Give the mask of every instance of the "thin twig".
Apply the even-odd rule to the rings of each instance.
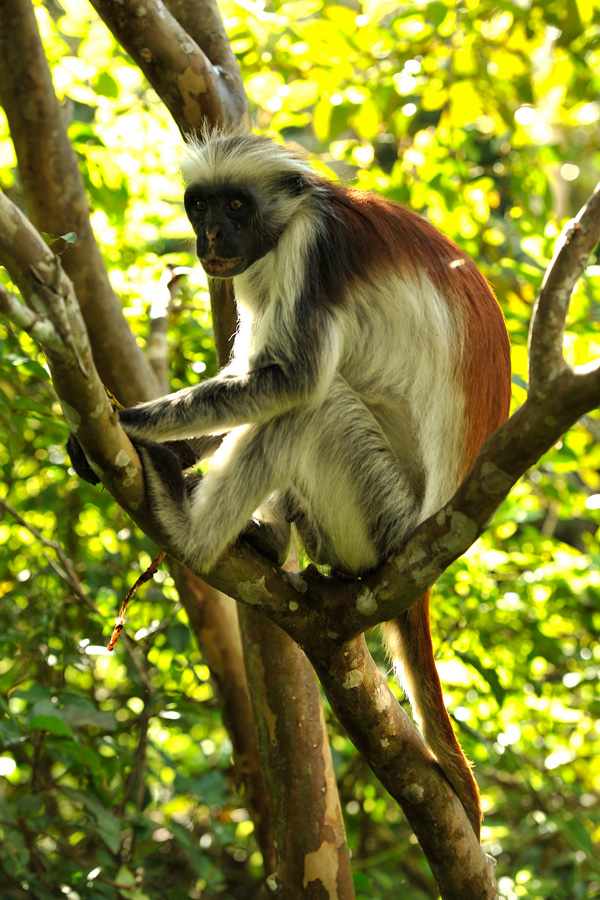
[[[51,321],[47,318],[40,316],[26,306],[13,294],[0,284],[0,312],[15,325],[27,333],[42,345],[58,351],[62,347],[62,342]]]
[[[93,613],[102,618],[102,614],[93,600],[83,588],[81,583],[73,568],[72,564],[59,543],[46,538],[36,527],[27,522],[5,498],[0,498],[0,507],[8,513],[23,527],[27,530],[44,546],[52,550],[58,558],[60,565],[46,554],[44,555],[49,564],[61,580],[67,584],[73,592]],[[152,692],[152,686],[148,676],[140,663],[135,649],[129,638],[124,634],[123,643],[142,682],[148,690]]]
[[[124,600],[109,642],[107,647],[108,651],[112,651],[124,626],[125,615],[128,604],[132,598],[137,592],[142,585],[152,578],[166,554],[164,551],[159,551],[149,566],[136,581],[127,594]]]

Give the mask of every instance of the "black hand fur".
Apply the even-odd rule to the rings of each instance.
[[[71,464],[77,475],[85,481],[93,485],[100,484],[100,479],[91,468],[80,444],[76,437],[70,432],[65,449],[70,459]]]
[[[165,448],[169,453],[167,469],[175,467],[181,472],[192,467],[200,460],[212,454],[218,447],[222,441],[224,435],[212,435],[195,439],[165,442],[162,446],[157,444],[152,446]],[[85,481],[93,485],[99,484],[101,480],[92,469],[77,438],[70,432],[66,446],[66,450],[76,474]]]

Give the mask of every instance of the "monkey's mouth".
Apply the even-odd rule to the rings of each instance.
[[[244,271],[247,266],[246,258],[229,258],[205,257],[200,260],[203,267],[209,276],[221,278],[230,278]]]

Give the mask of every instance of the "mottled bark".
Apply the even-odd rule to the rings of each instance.
[[[392,695],[385,679],[379,671],[362,636],[332,649],[330,654],[321,652],[310,655],[333,711],[380,781],[401,806],[417,837],[435,876],[444,900],[493,900],[496,896],[493,859],[484,854],[459,800],[444,777],[413,723]]]
[[[238,63],[232,49],[216,2],[212,0],[201,0],[195,3],[188,0],[165,0],[167,6],[172,14],[207,57],[218,70],[219,76],[223,83],[220,93],[226,90],[224,118],[231,124],[250,127],[248,104]]]
[[[319,685],[313,669],[304,653],[282,630],[246,606],[240,604],[239,615],[245,662],[265,775],[274,811],[273,825],[276,849],[276,868],[267,871],[269,887],[281,900],[294,900],[299,897],[318,898],[325,897],[352,900],[355,896],[344,825],[322,705]],[[297,553],[293,552],[286,562],[286,567],[298,566]]]
[[[239,121],[245,113],[245,104],[240,103],[240,96],[236,94],[237,85],[231,85],[230,81],[222,76],[220,60],[209,58],[161,0],[91,0],[92,4],[121,44],[134,59],[161,97],[184,136],[199,130],[203,123],[220,124]],[[212,51],[222,48],[222,43],[212,41]],[[225,64],[231,69],[231,61],[228,57]],[[199,8],[198,15],[204,7],[204,2]],[[229,108],[235,103],[235,111]]]

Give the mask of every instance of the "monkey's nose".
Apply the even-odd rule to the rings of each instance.
[[[218,226],[213,226],[206,229],[206,237],[211,247],[217,239],[221,236],[221,228]]]

